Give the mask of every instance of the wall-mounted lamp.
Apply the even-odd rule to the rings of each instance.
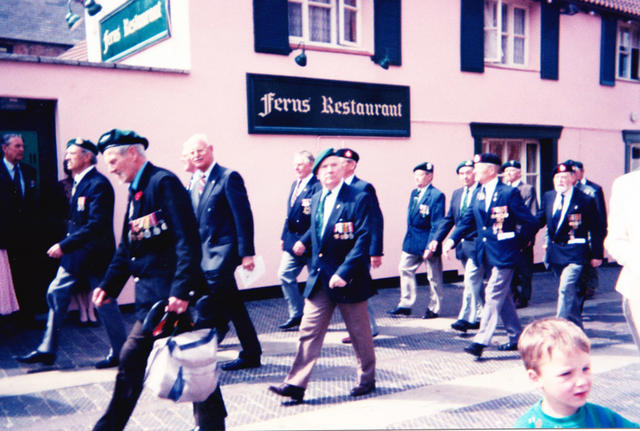
[[[375,62],[382,68],[386,70],[389,68],[390,62],[388,55],[386,55],[381,59]]]
[[[307,56],[306,56],[304,43],[301,42],[296,49],[299,49],[301,45],[302,47],[302,52],[298,55],[295,57],[295,61],[299,66],[304,67],[306,66],[307,62]]]
[[[572,3],[568,3],[568,4],[561,6],[559,10],[560,14],[569,15],[569,16],[574,15],[580,12],[580,8]]]
[[[70,30],[73,30],[81,21],[83,19],[72,11],[71,6],[72,1],[82,4],[87,11],[90,16],[94,16],[102,10],[102,6],[94,0],[67,0],[68,11],[65,17],[65,19]]]
[[[77,26],[81,19],[78,15],[73,12],[71,8],[71,0],[67,0],[67,4],[68,10],[67,14],[65,15],[65,19],[67,23],[69,29],[72,30]]]
[[[101,11],[102,8],[103,7],[99,4],[94,0],[84,0],[83,4],[87,11],[90,16],[94,16]]]

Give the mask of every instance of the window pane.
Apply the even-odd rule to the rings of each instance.
[[[620,53],[619,56],[619,74],[618,72],[619,77],[628,77],[628,56],[629,55]]]
[[[497,30],[485,30],[485,37],[484,41],[485,47],[484,45],[485,58],[490,59],[496,59],[497,57],[496,46]]]
[[[524,38],[517,37],[515,38],[514,39],[514,55],[513,62],[516,64],[524,64],[524,60],[525,42]]]
[[[505,4],[502,5],[502,9],[501,26],[502,32],[508,32],[508,6]]]
[[[331,0],[310,0],[309,4],[315,3],[330,4],[331,2]]]
[[[346,5],[355,7],[357,2],[357,0],[344,0],[344,4]]]
[[[485,1],[485,18],[484,22],[486,27],[493,27],[493,28],[497,27],[497,22],[496,3],[493,1]]]
[[[525,32],[525,10],[518,8],[514,8],[514,34],[524,36]]]
[[[310,33],[310,40],[313,41],[324,42],[328,43],[331,42],[330,23],[330,9],[321,7],[309,7]]]
[[[621,49],[625,49],[629,47],[629,30],[627,29],[621,29],[620,40]]]
[[[356,27],[357,19],[357,12],[350,10],[344,10],[344,40],[351,42],[357,42],[357,31]]]
[[[508,63],[510,56],[510,50],[508,44],[508,36],[502,36],[501,44],[502,51],[501,62],[504,64]]]
[[[497,141],[489,141],[488,151],[497,155],[502,159],[503,157],[503,149],[504,147],[503,142]]]
[[[537,173],[538,159],[538,146],[535,144],[527,144],[527,149],[526,172],[529,173]]]
[[[288,9],[289,35],[293,36],[302,37],[302,4],[289,2],[288,5]]]
[[[521,161],[521,141],[509,141],[507,144],[507,160],[512,160]]]

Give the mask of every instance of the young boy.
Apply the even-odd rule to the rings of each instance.
[[[563,318],[545,318],[531,323],[526,326],[519,339],[518,348],[530,379],[538,384],[543,394],[543,398],[515,422],[514,428],[626,428],[639,426],[607,408],[586,401],[592,385],[590,357],[590,343],[586,335],[577,325]]]

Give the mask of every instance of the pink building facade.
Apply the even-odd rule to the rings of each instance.
[[[149,5],[169,6],[170,33],[116,61],[102,62],[104,22],[121,6],[121,1],[102,1],[103,9],[96,17],[85,16],[89,62],[0,54],[0,131],[31,131],[34,135],[31,151],[40,167],[40,182],[62,178],[61,167],[66,141],[75,135],[94,139],[111,128],[132,129],[150,139],[149,160],[178,174],[186,183],[189,177],[179,160],[183,142],[194,133],[206,133],[214,146],[214,157],[221,164],[239,171],[245,180],[254,215],[256,252],[264,258],[267,271],[255,287],[279,285],[276,274],[281,252],[279,245],[288,191],[293,178],[292,155],[303,148],[316,154],[328,146],[353,148],[361,155],[357,175],[375,185],[385,221],[383,265],[371,273],[375,279],[395,278],[406,224],[409,194],[413,186],[412,167],[427,160],[435,165],[434,185],[448,196],[459,186],[455,166],[479,151],[495,151],[504,159],[521,160],[527,181],[535,185],[539,196],[551,187],[551,168],[567,158],[583,161],[587,177],[603,186],[607,200],[613,179],[636,166],[640,157],[640,83],[638,76],[640,6],[617,7],[617,1],[441,0],[308,0],[239,2],[166,0]],[[410,102],[403,105],[402,118],[408,122],[408,134],[371,132],[354,116],[351,129],[332,128],[333,117],[320,118],[314,127],[296,134],[297,117],[285,118],[291,129],[252,133],[248,74],[269,75],[279,84],[283,77],[299,78],[303,88],[323,79],[350,83],[366,97],[384,97],[384,89],[363,84],[376,84],[407,89]],[[111,177],[116,193],[115,232],[121,232],[127,189]],[[303,41],[307,63],[303,68],[294,60]],[[446,270],[461,270],[454,258],[443,261]],[[120,296],[123,303],[133,301],[131,285]],[[542,262],[543,254],[538,244],[535,262]],[[383,129],[388,119],[380,114],[378,123]],[[101,160],[97,168],[107,171]]]

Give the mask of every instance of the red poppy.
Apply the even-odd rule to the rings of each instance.
[[[143,194],[142,191],[140,191],[136,193],[134,197],[135,201],[139,201],[142,197]]]

